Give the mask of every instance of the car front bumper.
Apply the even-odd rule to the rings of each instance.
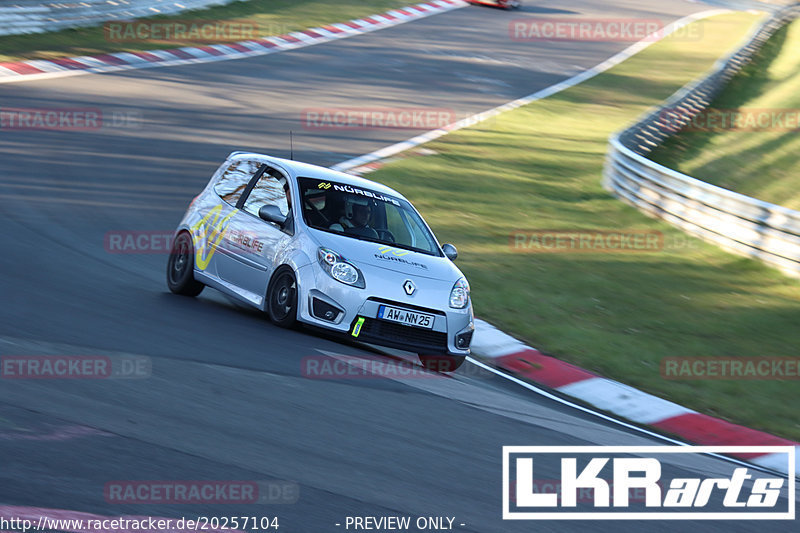
[[[298,320],[311,325],[347,335],[354,340],[396,348],[426,355],[437,355],[442,354],[464,356],[470,354],[469,346],[474,328],[474,321],[471,303],[465,309],[452,309],[448,305],[451,286],[441,281],[418,277],[384,269],[361,267],[366,279],[366,289],[359,289],[334,280],[316,264],[311,264],[298,269]],[[434,323],[431,329],[405,325],[377,318],[380,305],[387,305],[412,311],[434,315]],[[409,278],[418,286],[413,296],[406,295],[402,287]]]

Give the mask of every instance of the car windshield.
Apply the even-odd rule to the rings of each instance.
[[[299,178],[300,192],[302,199],[304,221],[311,228],[432,255],[439,255],[438,245],[416,210],[405,200],[366,189],[339,183],[310,178]]]

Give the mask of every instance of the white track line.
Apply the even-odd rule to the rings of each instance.
[[[514,109],[545,98],[586,81],[615,66],[678,30],[696,21],[732,12],[727,9],[715,9],[701,12],[682,18],[659,31],[661,38],[655,38],[656,34],[649,36],[590,69],[561,82],[524,97],[469,117],[439,129],[430,131],[410,139],[340,163],[330,168],[340,171],[346,171],[388,157],[392,156],[460,129],[477,124],[506,111]],[[485,364],[469,356],[467,361],[525,388],[541,396],[614,424],[651,437],[680,446],[690,446],[691,444],[659,434],[655,432],[621,420],[553,394],[520,379]],[[708,455],[737,464],[780,475],[787,475],[773,468],[773,464],[768,460],[762,460],[760,465],[730,457],[709,453]],[[673,411],[683,413],[692,411],[662,399]],[[641,418],[634,405],[625,405],[635,418]],[[512,351],[519,346],[504,347]]]
[[[499,370],[471,357],[467,357],[466,361],[479,367],[541,396],[548,399],[611,423],[653,438],[680,446],[691,446],[691,444],[675,439],[623,421],[601,412],[576,403],[551,393],[541,388]],[[782,476],[787,475],[786,473],[772,468],[772,463],[756,464],[714,453],[708,453],[707,455],[743,466],[750,467],[762,471]]]
[[[337,164],[330,168],[339,171],[346,171],[382,159],[386,158],[439,138],[449,133],[477,124],[502,113],[548,97],[579,84],[608,70],[678,30],[696,21],[718,15],[733,12],[726,9],[715,9],[705,11],[684,17],[627,48],[592,68],[561,82],[526,96],[486,111],[481,112],[441,128],[427,132],[407,140]]]
[[[308,30],[318,33],[320,38],[312,38],[303,32],[293,33],[299,42],[291,42],[275,37],[264,38],[273,42],[277,47],[268,49],[253,41],[243,41],[236,44],[249,50],[243,52],[219,45],[209,45],[218,50],[227,50],[226,55],[216,56],[200,49],[202,47],[186,47],[177,49],[186,53],[191,58],[181,58],[162,50],[147,50],[141,51],[160,58],[164,61],[152,62],[137,56],[132,61],[121,64],[104,63],[100,66],[93,60],[88,62],[89,68],[71,69],[46,60],[37,60],[14,62],[21,64],[28,64],[43,72],[38,73],[20,74],[9,68],[0,67],[0,84],[68,77],[82,75],[174,66],[232,60],[265,55],[283,51],[287,51],[364,34],[405,23],[422,19],[438,14],[466,7],[467,3],[459,1],[449,2],[436,2],[436,6],[422,6],[421,10],[415,9],[413,5],[405,8],[412,14],[407,16],[399,16],[394,20],[374,15],[349,21],[360,28],[356,29],[344,23],[338,23],[331,25],[344,31],[337,33],[318,28],[308,28]],[[373,18],[377,23],[368,23],[365,18]],[[108,55],[121,57],[125,53]]]

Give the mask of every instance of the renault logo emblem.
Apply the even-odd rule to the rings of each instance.
[[[404,290],[406,294],[410,296],[416,291],[416,287],[415,286],[411,280],[406,280],[403,285]]]

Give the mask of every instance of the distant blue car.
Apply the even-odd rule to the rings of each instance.
[[[440,245],[416,209],[400,193],[372,181],[312,165],[252,153],[234,152],[218,169],[202,193],[194,199],[176,230],[167,268],[167,286],[176,294],[196,296],[208,285],[268,313],[273,323],[288,328],[298,321],[346,335],[357,340],[416,352],[427,368],[449,371],[457,369],[468,355],[474,327],[469,283],[453,262],[458,254],[453,244]]]

